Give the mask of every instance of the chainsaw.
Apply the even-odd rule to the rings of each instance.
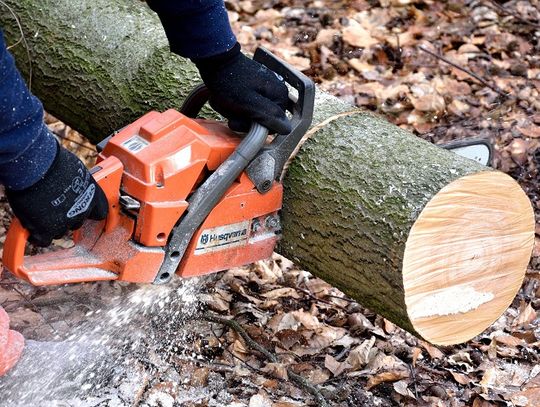
[[[90,171],[105,193],[109,207],[108,217],[103,221],[87,220],[73,235],[74,247],[30,256],[24,256],[29,233],[16,218],[12,221],[4,243],[3,264],[12,274],[35,285],[47,285],[108,280],[161,284],[169,282],[175,274],[184,277],[198,276],[247,264],[270,257],[281,234],[280,210],[282,205],[283,188],[280,179],[283,168],[311,124],[314,106],[315,86],[307,77],[263,48],[258,48],[253,58],[274,72],[290,85],[289,108],[292,130],[289,134],[276,136],[268,143],[268,130],[255,122],[245,137],[241,137],[220,122],[195,118],[209,99],[209,91],[202,84],[190,93],[179,111],[172,109],[163,112],[151,111],[99,143],[97,163]]]
[[[438,146],[454,153],[477,162],[485,166],[491,166],[493,158],[493,146],[485,139],[474,138],[463,140],[454,141],[444,144],[439,144]]]

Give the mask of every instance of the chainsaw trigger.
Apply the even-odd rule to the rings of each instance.
[[[139,204],[141,203],[130,196],[126,195],[120,195],[119,201],[122,208],[126,210],[139,210],[141,205]]]

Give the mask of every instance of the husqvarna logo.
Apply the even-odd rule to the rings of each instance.
[[[207,229],[202,232],[199,238],[197,246],[195,250],[195,254],[202,254],[214,251],[228,249],[237,246],[246,244],[249,236],[250,224],[250,220],[244,222]]]

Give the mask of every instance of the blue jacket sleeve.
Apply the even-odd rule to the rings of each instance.
[[[7,50],[2,32],[0,29],[0,182],[11,189],[23,189],[30,186],[39,180],[50,167],[55,157],[57,149],[57,142],[49,132],[43,121],[43,107],[39,100],[31,94],[16,67],[13,58]]]
[[[236,39],[229,24],[228,17],[223,0],[147,0],[147,4],[157,13],[162,23],[170,44],[171,51],[185,57],[192,59],[205,58],[223,53],[231,49],[236,43]]]

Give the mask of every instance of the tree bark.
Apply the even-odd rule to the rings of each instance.
[[[532,248],[534,233],[534,219],[531,205],[520,187],[507,176],[438,148],[372,114],[352,107],[325,93],[318,92],[314,120],[303,147],[292,162],[284,179],[285,193],[283,212],[284,235],[278,250],[307,270],[333,284],[358,301],[409,331],[434,343],[451,344],[468,340],[490,325],[510,304],[521,284]],[[157,17],[143,4],[126,0],[33,1],[29,0],[6,0],[20,20],[32,62],[32,89],[43,101],[47,110],[96,142],[152,109],[161,110],[178,106],[199,78],[190,62],[171,54]],[[10,43],[15,44],[21,37],[12,15],[0,7],[0,22]],[[21,69],[29,79],[30,69],[25,43],[21,42],[12,48]]]

